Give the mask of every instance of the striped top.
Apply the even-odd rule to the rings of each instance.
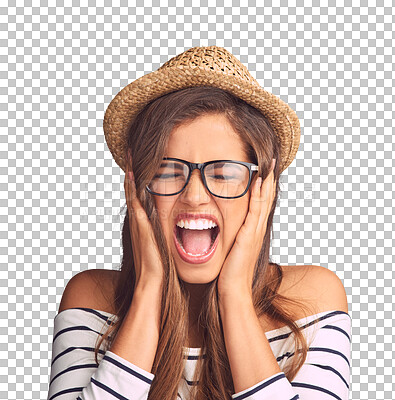
[[[94,360],[94,349],[98,335],[102,334],[111,320],[116,320],[116,315],[87,308],[74,308],[64,310],[55,316],[52,349],[52,358],[48,400],[98,400],[112,400],[119,399],[146,400],[155,375],[142,369],[110,351],[103,352],[103,342],[98,358],[100,362],[98,368]],[[296,321],[297,325],[303,327],[309,347],[306,361],[291,383],[281,371],[247,389],[232,395],[232,399],[263,400],[335,400],[349,400],[350,366],[350,347],[351,317],[343,311],[326,311]],[[288,327],[283,327],[265,333],[282,372],[294,353],[293,342],[293,334]],[[192,381],[197,359],[201,349],[184,347],[186,362],[183,379],[180,381],[177,399],[190,400],[190,387],[196,383]]]

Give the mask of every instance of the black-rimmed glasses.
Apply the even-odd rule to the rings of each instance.
[[[214,196],[221,198],[232,199],[241,197],[246,194],[250,186],[253,172],[258,171],[258,166],[252,163],[229,160],[216,160],[203,163],[193,163],[177,158],[171,158],[165,157],[162,162],[159,169],[145,190],[152,194],[162,196],[170,196],[178,194],[182,192],[188,184],[192,173],[196,168],[200,171],[203,182],[208,191]]]

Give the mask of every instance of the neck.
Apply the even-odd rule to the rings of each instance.
[[[184,286],[185,290],[189,293],[189,310],[190,316],[197,317],[201,310],[203,302],[204,294],[209,284],[193,284],[184,282]]]
[[[185,289],[189,295],[189,325],[191,329],[197,330],[197,323],[199,316],[202,309],[203,301],[205,293],[209,285],[208,283],[190,283],[184,282],[183,284]]]
[[[193,284],[184,282],[183,284],[185,289],[189,294],[189,328],[190,332],[189,337],[189,343],[190,347],[201,347],[201,339],[203,334],[200,329],[197,323],[199,315],[201,311],[205,292],[209,284]]]

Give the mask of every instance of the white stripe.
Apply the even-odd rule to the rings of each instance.
[[[152,383],[155,375],[125,360],[109,350],[106,355],[125,366],[125,369],[106,360],[101,361],[103,356],[99,354],[99,367],[79,369],[65,373],[50,386],[48,398],[60,391],[79,386],[84,388],[82,393],[72,393],[59,396],[59,400],[73,400],[80,396],[82,400],[92,400],[97,398],[114,400],[116,397],[91,383],[91,377],[120,395],[129,398],[132,392],[136,400],[146,400],[150,388],[149,379]],[[90,328],[94,331],[85,330],[66,332],[59,336],[53,344],[52,361],[59,354],[71,347],[95,347],[97,336],[93,331],[104,332],[108,326],[103,318],[117,319],[111,314],[99,310],[99,315],[80,309],[69,309],[63,311],[55,317],[54,328],[54,336],[65,328],[82,325]],[[309,364],[327,365],[337,370],[349,385],[350,369],[347,363],[341,356],[323,351],[309,351],[305,364],[295,377],[294,381],[324,388],[342,399],[348,399],[348,389],[342,379],[335,373]],[[320,329],[327,325],[332,325],[340,328],[350,335],[351,329],[351,321],[348,314],[340,313],[321,320],[314,324],[303,329],[308,341],[312,341],[310,347],[332,349],[342,353],[350,361],[350,342],[344,334],[334,329]],[[276,381],[258,391],[254,392],[264,381],[260,382],[241,393],[234,393],[233,398],[244,394],[243,399],[290,399],[299,393],[302,400],[318,400],[331,398],[328,394],[307,388],[294,388],[286,378]],[[94,363],[94,352],[80,349],[74,349],[56,360],[51,369],[51,379],[62,371],[74,365]],[[265,333],[275,356],[279,357],[287,353],[293,353],[293,334],[275,341],[278,336],[291,332],[288,326]],[[190,400],[189,394],[190,388],[186,381],[192,381],[197,361],[191,358],[186,361],[184,376],[179,385],[179,394],[182,400]],[[327,316],[330,312],[324,312],[295,321],[299,326],[303,326],[321,317]],[[200,355],[200,349],[185,348],[186,355],[195,356]],[[282,370],[290,361],[288,357],[284,357],[278,364]],[[250,390],[255,393],[248,396]],[[100,348],[104,350],[103,342]]]

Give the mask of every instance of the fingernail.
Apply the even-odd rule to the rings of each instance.
[[[276,162],[276,159],[272,159],[272,163],[271,170],[273,170]]]
[[[133,179],[133,174],[130,170],[129,173],[129,178],[131,182]]]

